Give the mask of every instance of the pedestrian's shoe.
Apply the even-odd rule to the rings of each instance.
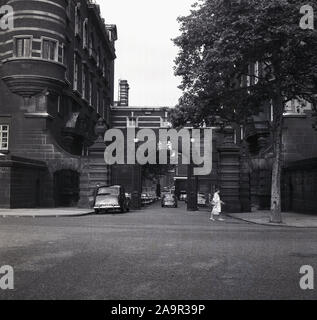
[[[222,218],[221,218],[220,218],[217,220],[222,222],[226,220]]]
[[[215,219],[214,218],[210,218],[211,221],[215,221]]]

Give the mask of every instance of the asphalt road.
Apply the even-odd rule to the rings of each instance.
[[[141,211],[124,214],[63,218],[0,218],[0,265],[11,265],[15,272],[15,291],[0,291],[0,299],[203,299],[317,299],[316,291],[302,291],[299,286],[300,275],[299,270],[302,265],[312,265],[317,271],[317,230],[259,226],[245,223],[237,220],[228,219],[224,222],[210,222],[208,212],[186,212],[184,207],[177,209],[162,209],[158,204]]]

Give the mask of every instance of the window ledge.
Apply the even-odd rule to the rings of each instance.
[[[291,113],[286,113],[282,116],[284,116],[284,118],[307,118],[307,114],[303,114]]]
[[[12,57],[14,58],[10,58],[3,60],[3,63],[5,63],[13,61],[28,61],[26,60],[33,61],[38,61],[55,64],[60,66],[64,68],[66,71],[67,67],[64,64],[60,62],[55,60],[51,60],[45,59],[38,57]]]
[[[43,112],[44,113],[26,113],[23,115],[27,118],[44,118],[49,119],[51,120],[55,118],[47,113]]]

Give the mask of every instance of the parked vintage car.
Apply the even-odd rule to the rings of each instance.
[[[108,211],[113,210],[119,211],[123,213],[129,211],[129,205],[130,201],[127,197],[123,186],[117,186],[104,186],[98,187],[95,194],[94,207],[95,213],[99,214],[99,213]]]
[[[152,201],[151,196],[147,193],[142,193],[141,196],[141,201],[142,205],[148,205],[152,203]]]
[[[172,207],[177,208],[178,206],[177,198],[174,194],[170,193],[167,193],[163,195],[162,200],[162,204],[161,202],[162,207]]]

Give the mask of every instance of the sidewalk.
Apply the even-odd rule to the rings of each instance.
[[[92,209],[67,208],[66,208],[51,208],[47,209],[0,209],[0,217],[34,217],[32,218],[39,217],[68,217],[83,216],[88,215],[93,213]]]
[[[316,211],[316,215],[301,214],[299,213],[283,212],[282,214],[283,220],[283,224],[274,224],[269,222],[270,212],[268,211],[258,211],[249,213],[245,213],[227,214],[227,216],[237,219],[245,221],[251,223],[270,226],[296,227],[297,228],[317,228],[317,209]]]

